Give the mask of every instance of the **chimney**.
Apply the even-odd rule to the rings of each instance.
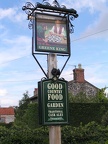
[[[84,76],[84,69],[82,69],[81,64],[78,64],[78,68],[75,68],[73,71],[73,73],[74,81],[79,83],[83,83],[85,81]]]
[[[38,88],[35,88],[34,91],[34,96],[37,96],[38,94]]]

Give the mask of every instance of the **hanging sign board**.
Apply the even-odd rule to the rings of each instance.
[[[51,15],[39,13],[35,13],[35,31],[34,37],[35,41],[35,49],[36,51],[45,52],[49,52],[58,53],[69,54],[70,52],[70,46],[69,29],[69,22],[68,17],[63,16],[65,17],[55,15]]]
[[[68,96],[67,81],[65,81],[60,79],[57,81],[55,82],[51,80],[53,79],[46,79],[48,80],[44,80],[38,83],[38,87],[40,92],[39,95],[39,110],[40,124],[45,125],[57,125],[68,124]]]

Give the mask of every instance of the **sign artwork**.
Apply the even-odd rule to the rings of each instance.
[[[69,49],[69,35],[67,17],[63,17],[48,15],[36,14],[36,23],[35,28],[36,32],[35,30],[36,51],[50,52],[59,53],[64,53],[68,54],[70,50]]]

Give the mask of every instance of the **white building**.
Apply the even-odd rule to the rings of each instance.
[[[6,123],[7,124],[11,122],[14,122],[15,118],[14,108],[13,107],[5,108],[0,107],[0,123]]]

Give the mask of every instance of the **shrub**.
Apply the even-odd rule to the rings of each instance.
[[[106,126],[108,125],[108,111],[103,115],[102,119],[102,123],[105,127]]]
[[[88,124],[84,126],[83,127],[82,122],[79,127],[66,126],[62,128],[62,143],[65,144],[72,144],[70,143],[75,144],[107,144],[108,136],[108,127],[104,127],[100,125],[99,125],[95,122],[92,122],[88,123]]]

